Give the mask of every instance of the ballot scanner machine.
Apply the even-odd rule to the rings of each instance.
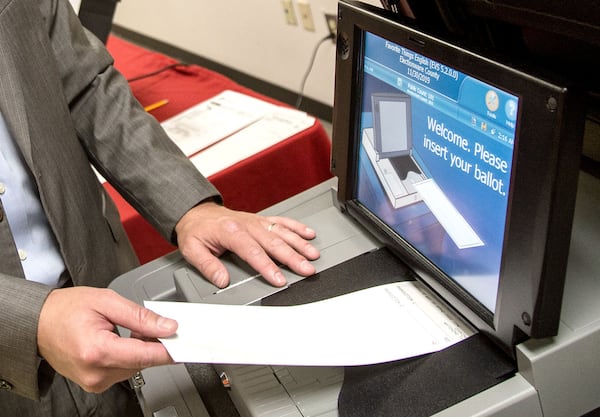
[[[582,100],[576,87],[511,66],[429,35],[380,10],[358,3],[342,1],[339,7],[332,164],[336,177],[262,212],[296,218],[318,231],[314,244],[322,253],[314,263],[318,273],[306,279],[286,271],[287,288],[273,288],[233,254],[222,256],[231,274],[231,284],[224,290],[211,286],[176,251],[119,277],[109,287],[137,302],[152,300],[230,304],[289,305],[307,303],[382,284],[412,280],[431,305],[447,310],[455,323],[470,327],[474,335],[448,348],[429,354],[382,364],[346,367],[297,367],[242,364],[173,365],[142,370],[133,382],[145,416],[430,416],[580,416],[600,407],[600,262],[596,253],[600,237],[600,180],[578,169],[582,130]],[[393,331],[394,317],[382,317]],[[396,204],[401,193],[414,196]],[[202,318],[198,318],[198,332],[202,332]],[[448,322],[438,326],[448,332]]]

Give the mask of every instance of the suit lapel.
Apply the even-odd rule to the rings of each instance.
[[[85,251],[73,232],[73,228],[82,228],[80,219],[68,218],[69,206],[75,199],[73,182],[79,180],[71,171],[80,169],[77,160],[69,161],[72,148],[78,145],[73,130],[69,130],[69,115],[55,68],[55,58],[51,55],[52,47],[44,33],[45,25],[36,1],[26,0],[0,0],[0,108],[12,135],[24,158],[37,185],[45,211],[70,271],[80,271],[86,258],[81,253]]]
[[[16,61],[20,56],[22,52],[17,52],[25,46],[18,35],[23,28],[19,21],[15,21],[12,8],[21,6],[17,0],[0,0],[0,109],[7,124],[28,165],[32,166],[31,144],[27,120],[27,115],[23,91],[17,87],[21,84],[19,80],[20,76],[18,71],[19,65]]]

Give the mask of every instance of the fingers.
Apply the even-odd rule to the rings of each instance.
[[[267,232],[274,234],[282,238],[285,242],[288,245],[297,252],[309,260],[314,260],[319,258],[320,254],[318,250],[306,240],[313,240],[316,236],[316,232],[303,224],[290,218],[269,216],[265,219],[270,222],[267,228]],[[274,239],[274,236],[269,236],[270,239]]]
[[[280,287],[286,285],[286,280],[280,268],[272,259],[288,266],[295,272],[304,276],[314,274],[315,270],[309,259],[315,259],[319,257],[319,251],[301,236],[314,237],[314,232],[297,222],[284,218],[276,217],[264,218],[255,216],[251,222],[243,222],[247,218],[230,218],[222,222],[220,235],[221,243],[226,249],[236,254],[274,286]],[[229,278],[226,267],[209,251],[199,246],[191,253],[187,248],[183,252],[185,257],[206,277],[216,285],[222,288],[227,285]],[[269,225],[275,225],[269,231]]]
[[[319,251],[298,234],[300,233],[304,236],[314,236],[314,232],[299,223],[286,218],[278,217],[270,217],[265,220],[270,221],[267,226],[261,225],[257,230],[253,230],[246,236],[241,236],[235,243],[235,249],[251,266],[262,274],[264,278],[275,285],[281,286],[286,283],[280,268],[270,259],[272,258],[286,265],[295,272],[304,276],[315,274],[314,266],[309,261],[319,257]]]
[[[170,364],[174,362],[164,347],[160,342],[151,342],[128,338],[121,338],[116,335],[110,340],[105,339],[102,347],[98,349],[91,348],[80,359],[79,369],[80,373],[70,377],[85,390],[89,392],[102,392],[116,383],[132,377],[136,372],[150,367]]]
[[[225,266],[216,258],[227,250],[232,251],[249,264],[269,282],[276,286],[283,286],[286,282],[282,272],[274,260],[286,265],[299,274],[305,276],[312,275],[316,271],[309,261],[320,257],[319,251],[306,240],[315,238],[315,232],[300,222],[289,218],[274,216],[265,217],[249,213],[233,211],[212,203],[206,203],[197,206],[184,215],[176,227],[179,248],[186,260],[199,270],[210,281],[222,288],[228,284],[229,276]]]
[[[305,239],[310,240],[314,239],[316,235],[315,231],[302,223],[296,220],[287,217],[273,216],[269,216],[264,218],[270,222],[267,231],[272,232],[277,232],[277,226],[282,226],[286,229]]]
[[[219,241],[223,248],[236,254],[264,277],[267,281],[276,286],[283,286],[287,282],[280,269],[271,259],[263,247],[267,244],[267,239],[273,239],[275,235],[268,236],[265,228],[261,226],[254,226],[250,232],[245,225],[232,218],[228,218],[221,223],[219,228],[216,232],[219,237]],[[227,269],[222,263],[206,246],[202,240],[198,239],[186,244],[180,244],[180,249],[184,257],[205,277],[214,284],[221,288],[229,284],[229,275]],[[265,236],[259,239],[256,235],[261,233]],[[279,237],[277,242],[282,242]]]
[[[94,364],[98,367],[116,370],[120,370],[126,373],[132,373],[150,367],[164,365],[173,363],[172,359],[162,344],[156,340],[152,341],[133,338],[124,338],[116,335],[113,337],[104,341],[105,345],[99,350],[98,355],[92,354],[88,357],[88,362]]]
[[[209,250],[204,242],[199,239],[188,239],[179,244],[179,248],[185,259],[199,271],[207,279],[219,288],[225,288],[229,283],[229,275],[225,267],[219,259],[213,253],[213,251]]]

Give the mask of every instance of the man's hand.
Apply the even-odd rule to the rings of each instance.
[[[38,326],[38,353],[59,373],[77,383],[85,390],[91,392],[103,392],[115,383],[128,379],[138,371],[148,367],[174,363],[162,344],[157,341],[146,341],[135,338],[122,338],[114,332],[115,325],[119,325],[142,337],[148,338],[167,337],[175,333],[178,324],[173,320],[164,318],[118,295],[112,290],[87,287],[76,287],[54,290],[49,295],[42,308]]]
[[[230,210],[211,202],[207,202],[199,205],[187,212],[175,227],[179,248],[186,260],[198,269],[206,278],[219,287],[223,288],[229,284],[229,275],[225,267],[217,257],[228,250],[238,255],[264,277],[267,281],[276,286],[284,286],[286,281],[280,269],[271,259],[275,259],[291,268],[296,273],[305,276],[315,274],[314,266],[308,261],[317,259],[320,255],[318,250],[305,240],[315,238],[315,232],[299,222],[289,218],[272,216],[266,217],[244,212]]]

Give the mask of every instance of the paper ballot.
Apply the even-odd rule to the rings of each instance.
[[[245,306],[176,302],[146,301],[145,306],[159,314],[177,320],[179,325],[176,335],[160,340],[176,362],[320,366],[348,366],[372,364],[402,359],[440,350],[458,342],[473,334],[473,330],[431,297],[421,284],[411,281],[379,286],[312,303],[294,306]]]
[[[277,108],[277,106],[244,94],[229,90],[225,90],[212,98],[196,105],[177,115],[163,122],[162,126],[169,136],[188,157],[239,131],[250,125]]]
[[[203,175],[208,177],[280,142],[314,125],[315,118],[297,110],[279,107],[255,122],[225,139],[216,143],[210,147],[190,158],[192,162]]]

